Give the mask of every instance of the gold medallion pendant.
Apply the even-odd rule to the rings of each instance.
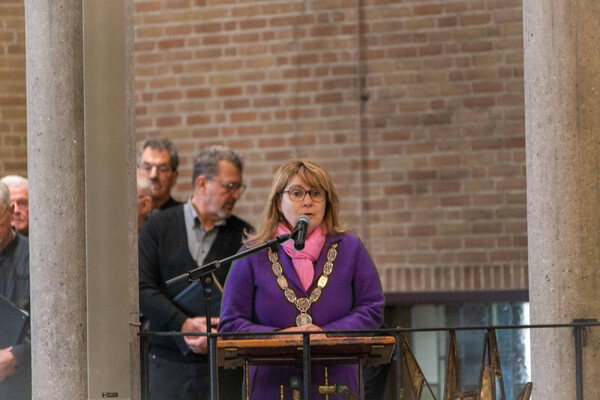
[[[308,325],[312,323],[312,317],[308,314],[304,313],[300,313],[296,318],[296,325],[299,327],[306,325]]]
[[[331,245],[327,251],[327,258],[322,269],[322,273],[317,282],[317,286],[312,290],[308,297],[298,297],[294,290],[290,288],[287,278],[283,272],[283,268],[279,261],[279,254],[268,250],[268,257],[272,267],[272,272],[275,276],[278,287],[282,290],[284,296],[287,301],[295,306],[299,313],[296,317],[295,324],[299,327],[313,323],[312,316],[308,313],[313,303],[319,300],[322,293],[329,281],[329,277],[333,272],[334,266],[338,253],[338,242]]]

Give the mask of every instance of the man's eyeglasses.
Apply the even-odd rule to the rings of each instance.
[[[232,182],[228,183],[221,182],[220,180],[212,178],[208,179],[216,182],[225,189],[228,194],[230,194],[238,190],[240,195],[243,194],[246,189],[246,185]]]
[[[312,188],[307,191],[302,187],[298,186],[294,186],[287,190],[281,193],[287,193],[291,201],[298,202],[302,201],[305,197],[307,193],[308,193],[312,200],[316,202],[320,202],[324,200],[326,196],[326,192],[324,189],[316,188]]]
[[[141,163],[140,168],[141,169],[148,173],[150,173],[154,167],[155,169],[156,167],[157,173],[164,174],[168,173],[172,171],[170,165],[166,164],[166,163],[158,165],[156,165],[144,162],[145,163]]]

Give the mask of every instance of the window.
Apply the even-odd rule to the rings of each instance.
[[[482,303],[471,303],[459,305],[416,305],[410,308],[411,327],[415,328],[485,326],[492,325],[529,325],[529,303],[498,303],[486,304]],[[527,329],[496,330],[506,396],[510,399],[518,395],[525,384],[531,380],[530,351],[530,335]],[[411,338],[413,352],[437,398],[443,398],[446,372],[448,345],[448,334],[445,330],[438,332],[414,332]],[[478,387],[485,330],[456,331],[462,386],[463,392],[476,391]],[[423,399],[428,398],[429,392],[424,390]]]

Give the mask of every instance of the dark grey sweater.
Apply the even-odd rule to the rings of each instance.
[[[184,321],[189,317],[204,316],[203,306],[199,307],[200,311],[190,316],[173,302],[173,298],[188,286],[186,281],[167,287],[164,282],[198,267],[189,251],[184,217],[183,204],[155,213],[146,223],[139,237],[139,271],[140,293],[140,310],[144,317],[148,318],[150,331],[179,331]],[[226,258],[236,253],[242,247],[242,237],[244,229],[253,229],[248,223],[232,215],[226,220],[226,224],[219,227],[218,235],[204,261],[205,263]],[[194,354],[183,355],[173,337],[153,337],[150,343],[150,352],[162,358],[182,362],[195,362],[205,359],[205,356]],[[223,264],[214,272],[217,279],[224,284],[231,265]],[[220,309],[220,296],[213,295],[213,304]],[[203,294],[200,286],[197,290],[199,304],[203,304]]]

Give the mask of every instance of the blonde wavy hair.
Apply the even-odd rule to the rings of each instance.
[[[346,226],[341,224],[338,219],[339,207],[339,199],[331,177],[325,170],[312,160],[304,159],[290,160],[280,167],[275,174],[268,201],[263,213],[256,233],[246,233],[247,237],[244,241],[245,247],[251,248],[275,237],[279,222],[286,224],[290,230],[294,229],[285,219],[279,210],[279,206],[283,192],[294,176],[298,176],[313,188],[320,188],[326,190],[326,206],[322,226],[327,234],[340,234],[347,230]]]

